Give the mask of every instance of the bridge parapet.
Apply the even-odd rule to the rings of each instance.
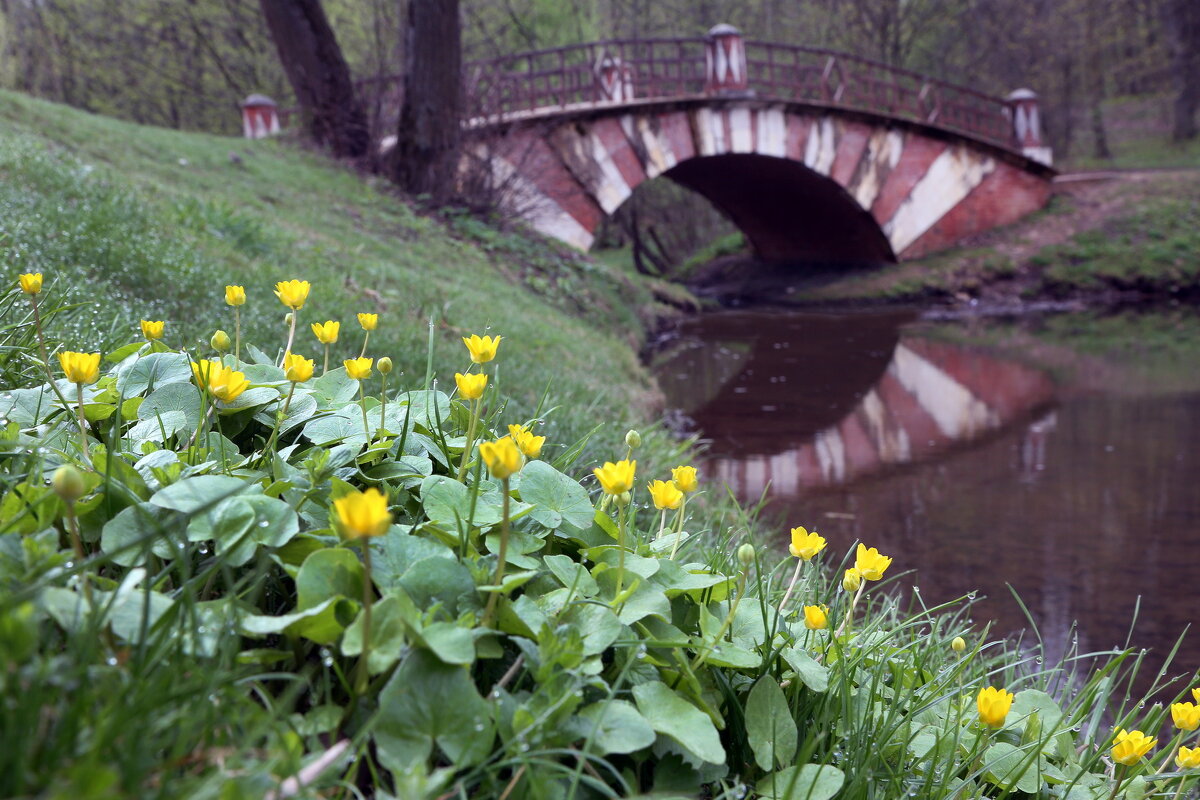
[[[741,94],[767,100],[845,109],[909,121],[959,134],[1049,163],[1049,150],[1042,145],[1037,119],[1036,95],[1017,93],[1006,99],[857,56],[819,48],[743,39],[735,27],[719,24],[704,37],[680,38],[616,39],[534,51],[468,63],[465,78],[471,126],[518,120],[533,115],[552,114],[649,100],[690,99]]]

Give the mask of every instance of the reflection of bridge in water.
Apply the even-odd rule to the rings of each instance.
[[[754,317],[770,334],[736,333],[738,314],[725,318],[732,330],[720,347],[698,350],[682,345],[664,356],[656,370],[669,398],[680,397],[679,409],[715,443],[706,469],[715,481],[729,485],[739,497],[754,498],[766,491],[777,497],[793,497],[807,490],[842,485],[898,467],[925,461],[1023,420],[1029,420],[1054,402],[1054,386],[1044,373],[937,340],[898,336],[896,325],[903,317],[873,317],[859,325],[842,319],[807,316],[801,321],[785,317],[767,324],[760,313]],[[832,346],[828,336],[855,336],[855,358]],[[1024,457],[1036,470],[1039,436],[1031,432]],[[1049,420],[1040,420],[1030,430],[1046,428]]]

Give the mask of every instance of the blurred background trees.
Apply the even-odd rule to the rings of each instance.
[[[447,51],[446,20],[458,18],[462,60],[606,38],[703,35],[713,24],[729,21],[750,37],[842,50],[999,94],[1027,86],[1041,95],[1045,130],[1059,162],[1091,167],[1121,162],[1122,154],[1154,151],[1154,159],[1170,161],[1168,141],[1185,142],[1186,159],[1198,159],[1196,111],[1200,110],[1200,0],[424,0],[410,12],[407,0],[0,0],[0,85],[105,114],[152,124],[235,135],[241,130],[237,104],[253,91],[269,94],[284,108],[310,105],[284,65],[301,57],[294,34],[276,28],[288,42],[277,50],[264,11],[322,10],[338,52],[355,87],[334,79],[332,94],[347,106],[346,126],[366,127],[369,140],[400,134],[397,159],[378,163],[374,147],[366,151],[365,165],[385,171],[414,193],[438,194],[429,175],[408,174],[414,160],[436,162],[443,177],[449,170],[429,153],[454,147],[453,136],[439,138],[460,101],[444,80],[456,70],[444,66],[459,53]],[[726,232],[707,208],[673,188],[647,190],[608,224],[604,238],[638,248],[640,265],[654,272],[656,261],[677,261]],[[341,155],[362,156],[364,143],[312,127],[313,114],[305,112],[311,135]],[[401,123],[406,74],[423,95],[410,97],[407,114],[422,108],[426,116]],[[667,226],[664,209],[688,209],[697,225]],[[431,46],[426,55],[409,51],[413,43]]]

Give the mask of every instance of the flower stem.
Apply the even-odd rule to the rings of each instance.
[[[50,387],[63,406],[64,410],[69,410],[71,404],[62,393],[54,379],[43,334],[39,308],[36,295],[30,295],[35,321],[35,330],[37,337],[43,365],[45,369]]]
[[[364,357],[367,347],[369,341],[370,331],[365,331],[364,340],[362,348],[360,354],[360,358]]]
[[[673,560],[681,542],[682,529],[687,501],[687,496],[685,495],[682,500],[676,519],[675,530],[675,540],[668,559]]]
[[[372,438],[370,430],[369,432],[369,427],[365,403],[365,392],[362,379],[359,381],[360,389],[360,405],[364,426],[364,433],[369,443]]]
[[[844,619],[841,625],[835,633],[833,638],[838,638],[845,632],[849,632],[852,626],[853,615],[856,605],[864,591],[866,587],[866,580],[862,578],[862,582],[853,597]]]
[[[481,397],[472,401],[471,417],[469,421],[466,442],[462,455],[457,475],[457,480],[463,483],[467,463],[472,451],[472,447],[476,428],[480,412],[481,402]]]
[[[501,531],[497,565],[492,581],[494,589],[490,594],[485,610],[481,626],[487,628],[490,622],[498,600],[500,592],[499,588],[505,575],[507,548],[509,536],[509,517],[510,511],[509,478],[502,479],[502,490],[503,494]]]
[[[264,465],[272,450],[272,447],[278,435],[283,419],[286,418],[296,386],[296,382],[292,382],[282,410],[277,413],[274,427],[272,433],[263,450],[262,459],[259,464],[260,467]]]
[[[719,645],[730,626],[744,595],[747,582],[747,571],[742,571],[739,577],[736,596],[720,628],[710,644],[706,645],[701,651],[697,653],[691,665],[691,669],[693,672],[703,664],[709,654]]]
[[[368,688],[369,674],[369,659],[371,639],[371,617],[373,601],[372,592],[373,588],[370,549],[370,539],[366,537],[361,540],[363,547],[364,574],[363,581],[363,621],[362,648],[357,668],[355,687],[355,694],[360,696],[364,694]]]
[[[83,383],[77,383],[78,411],[78,418],[81,442],[81,450],[84,462],[90,466],[89,449],[86,428],[86,421],[83,398]]]
[[[284,358],[291,353],[291,348],[293,344],[295,331],[296,331],[298,315],[298,309],[293,309],[291,315],[291,323],[288,337],[284,353]],[[280,366],[284,363],[281,359]]]
[[[620,597],[623,588],[625,553],[626,521],[628,506],[618,508],[618,562],[616,584],[616,588],[614,600]]]
[[[800,576],[804,563],[803,559],[797,558],[797,564],[785,594],[780,604],[778,613],[786,619],[786,607]]]
[[[1124,779],[1127,768],[1125,765],[1118,765],[1114,772],[1114,785],[1113,790],[1108,800],[1115,800],[1120,789],[1121,784]]]
[[[69,535],[77,563],[81,566],[86,557],[79,531],[77,518],[75,512],[75,500],[66,500],[65,505],[65,510],[64,514]],[[90,610],[92,604],[91,589],[87,571],[81,569],[80,576],[84,596]]]
[[[323,371],[323,375],[327,373],[329,368],[330,342],[325,344],[324,358]]]
[[[387,375],[382,373],[381,378],[382,382],[381,399],[381,408],[380,425],[381,429],[385,428],[385,421],[387,398]]]
[[[235,360],[240,362],[240,307],[234,305],[235,319]]]

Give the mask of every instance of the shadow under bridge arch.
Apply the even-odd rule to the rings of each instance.
[[[743,232],[759,259],[774,263],[842,264],[865,265],[896,262],[896,255],[877,221],[839,183],[795,160],[764,155],[739,153],[695,157],[674,165],[662,175],[706,198]]]

